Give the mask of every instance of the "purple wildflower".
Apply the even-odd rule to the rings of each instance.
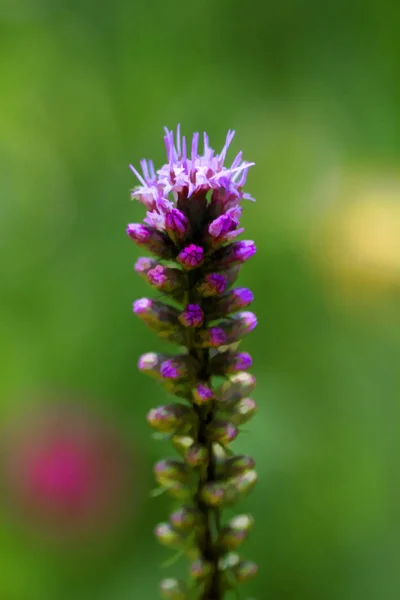
[[[198,556],[189,571],[191,578],[202,585],[201,597],[221,600],[225,583],[222,550],[236,549],[247,537],[249,520],[242,520],[239,529],[231,524],[222,531],[220,538],[210,525],[210,511],[235,502],[253,488],[257,479],[252,458],[245,456],[234,456],[227,447],[238,435],[240,425],[248,421],[256,412],[256,402],[247,396],[254,388],[256,379],[245,371],[252,365],[251,355],[236,349],[237,343],[257,325],[254,313],[244,311],[253,300],[253,293],[244,287],[231,288],[245,262],[255,254],[256,248],[253,241],[234,241],[244,231],[240,224],[243,199],[253,200],[243,189],[249,168],[253,163],[243,161],[241,151],[230,164],[226,164],[227,153],[235,132],[229,131],[220,154],[211,149],[206,133],[201,153],[197,132],[188,143],[178,127],[176,134],[166,129],[165,139],[167,162],[156,171],[151,161],[141,160],[141,173],[130,166],[140,183],[131,194],[147,208],[144,223],[128,225],[127,233],[136,244],[155,255],[154,259],[139,258],[135,267],[137,273],[160,292],[173,300],[172,304],[144,298],[134,302],[134,313],[162,338],[183,347],[178,357],[149,352],[139,359],[139,369],[162,384],[166,392],[184,400],[185,404],[172,404],[151,410],[147,417],[149,424],[160,433],[169,437],[181,456],[181,461],[164,460],[157,464],[154,472],[157,483],[186,505],[167,522],[157,525],[156,534],[160,542],[170,547],[187,548],[188,537]],[[161,588],[166,598],[186,598],[186,587],[176,579],[163,581]],[[242,564],[235,577],[245,580],[255,569],[238,557],[228,568]],[[224,383],[215,390],[215,377],[224,377]]]

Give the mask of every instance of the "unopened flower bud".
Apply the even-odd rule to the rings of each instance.
[[[231,423],[220,419],[216,419],[208,426],[207,431],[209,437],[211,441],[219,443],[223,445],[227,444],[233,441],[237,436],[239,432],[237,428]]]
[[[161,292],[175,295],[184,293],[184,276],[181,270],[167,267],[157,264],[157,265],[148,270],[146,274],[147,282]]]
[[[193,391],[193,401],[196,405],[200,406],[208,403],[214,398],[214,394],[212,390],[207,384],[199,383]]]
[[[176,243],[180,243],[186,238],[189,231],[189,223],[185,215],[181,211],[176,208],[172,208],[165,216],[165,228],[170,238]]]
[[[257,324],[257,319],[254,313],[247,311],[245,311],[232,315],[229,319],[219,322],[218,326],[222,329],[226,336],[227,340],[227,345],[238,341],[244,336],[253,331]]]
[[[217,460],[217,472],[218,478],[226,479],[245,473],[250,470],[253,470],[255,466],[255,461],[252,457],[244,455],[237,455],[230,457],[224,457],[223,459]]]
[[[171,523],[176,530],[184,532],[189,532],[201,521],[202,517],[202,513],[198,510],[190,506],[186,506],[184,505],[175,511],[171,514],[170,519]]]
[[[253,578],[257,574],[258,566],[255,562],[244,560],[238,563],[232,570],[235,576],[237,582],[246,582]]]
[[[221,530],[218,540],[218,546],[224,551],[237,549],[247,538],[249,533],[253,527],[254,521],[250,515],[239,515],[231,520],[228,525]]]
[[[160,367],[160,375],[164,378],[174,380],[188,379],[195,375],[198,366],[196,361],[189,355],[183,355],[179,356],[176,356],[163,361]]]
[[[249,398],[243,398],[234,406],[229,414],[230,418],[235,425],[240,425],[245,423],[249,421],[253,417],[257,410],[257,404],[253,399]]]
[[[217,348],[226,344],[227,342],[227,335],[221,327],[217,326],[201,330],[197,332],[195,340],[196,345],[201,348]]]
[[[147,257],[140,257],[136,262],[134,267],[136,272],[137,273],[147,281],[147,275],[150,270],[158,266],[158,261]]]
[[[206,447],[198,443],[195,443],[186,451],[185,456],[185,460],[190,467],[197,468],[206,465],[208,461],[208,452]]]
[[[257,475],[255,471],[249,471],[242,475],[235,477],[223,482],[214,482],[205,484],[201,491],[201,498],[208,506],[219,507],[231,505],[239,500],[253,489],[257,481]]]
[[[188,600],[189,597],[187,587],[185,583],[173,578],[169,578],[161,581],[160,586],[160,591],[161,595],[164,600]]]
[[[178,321],[179,311],[173,307],[165,304],[161,302],[146,298],[141,298],[143,299],[136,300],[133,305],[133,312],[143,320],[148,327],[159,333],[162,332],[175,332],[177,327],[179,325]]]
[[[257,482],[258,476],[255,470],[251,470],[230,480],[234,485],[237,491],[241,495],[245,495],[249,493],[253,489]]]
[[[151,426],[160,432],[172,434],[179,431],[187,425],[193,423],[194,419],[194,414],[191,408],[182,404],[176,403],[178,404],[171,404],[163,406],[150,410],[147,416],[147,420]]]
[[[213,567],[212,563],[205,561],[201,559],[197,559],[190,567],[190,575],[194,580],[198,581],[202,581],[207,578],[211,575],[213,571]]]
[[[225,213],[213,220],[208,227],[208,234],[206,237],[207,245],[211,248],[215,249],[236,237],[245,230],[242,228],[238,228],[238,218],[230,214]],[[235,210],[240,210],[237,206]]]
[[[212,375],[224,375],[243,371],[251,367],[252,363],[252,357],[246,352],[234,352],[229,350],[222,353],[218,353],[210,360],[210,371]]]
[[[223,275],[216,273],[210,273],[199,283],[196,289],[201,296],[206,297],[212,297],[221,295],[225,291],[227,287],[227,279]]]
[[[213,260],[213,264],[218,263],[219,267],[233,266],[242,264],[251,258],[256,252],[256,247],[253,241],[247,240],[243,241],[238,241],[221,248],[214,253]]]
[[[174,435],[172,438],[172,444],[179,453],[184,457],[186,453],[189,448],[193,445],[194,441],[193,437],[192,437],[188,435]]]
[[[226,315],[232,314],[249,306],[254,299],[253,293],[247,288],[235,288],[230,290],[218,298],[209,300],[206,309],[207,315],[210,320],[224,317]]]
[[[199,305],[195,304],[188,304],[183,312],[180,314],[179,319],[180,323],[185,327],[190,328],[197,328],[201,326],[204,319],[204,315],[203,311]]]
[[[190,480],[190,471],[185,463],[178,461],[165,459],[156,463],[154,467],[154,475],[157,482],[161,485],[168,487],[177,482],[187,484]]]
[[[154,378],[158,379],[162,379],[162,375],[160,375],[160,370],[162,363],[167,360],[167,356],[163,354],[153,352],[149,352],[144,354],[139,358],[138,365],[139,370],[143,373],[149,375]]]
[[[229,381],[225,382],[217,391],[216,396],[218,402],[221,408],[229,408],[233,406],[241,399],[249,395],[255,388],[256,384],[256,380],[254,376],[245,372],[240,372],[230,377]]]
[[[223,571],[230,570],[239,564],[240,560],[240,557],[238,553],[234,552],[228,552],[222,557],[220,559],[218,563],[218,567],[220,571]]]
[[[150,226],[141,224],[129,224],[127,228],[127,233],[129,236],[137,245],[162,258],[172,258],[173,254],[173,247],[167,235]]]
[[[155,527],[154,533],[158,540],[161,544],[171,548],[181,548],[185,545],[186,539],[182,534],[174,530],[170,523],[160,523]]]
[[[194,269],[198,267],[203,263],[204,255],[204,251],[202,247],[191,244],[185,248],[178,254],[177,260],[182,266],[185,270],[189,270]]]

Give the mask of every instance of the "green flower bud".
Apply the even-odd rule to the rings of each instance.
[[[204,503],[213,507],[220,507],[229,505],[235,503],[248,493],[249,493],[256,483],[257,479],[257,475],[255,471],[248,471],[247,473],[230,479],[224,482],[213,482],[205,484],[201,491],[201,497]]]
[[[178,461],[165,459],[165,460],[158,461],[154,467],[154,475],[157,482],[161,485],[168,487],[177,482],[187,484],[190,480],[190,471],[185,463]]]
[[[238,548],[248,536],[249,533],[253,527],[254,521],[250,515],[239,515],[230,521],[228,525],[221,530],[218,540],[218,544],[221,549],[225,551],[228,550],[234,550]]]
[[[253,458],[245,455],[239,455],[228,458],[226,457],[217,459],[217,477],[225,479],[230,478],[244,473],[255,468],[255,462]]]
[[[221,557],[218,563],[218,567],[220,571],[224,571],[232,569],[240,563],[240,557],[238,553],[234,552],[230,552]]]
[[[210,563],[201,559],[199,559],[192,563],[190,570],[190,575],[194,580],[198,581],[202,581],[210,576],[213,572],[213,567],[212,563]]]
[[[158,540],[161,544],[170,548],[182,548],[186,543],[186,537],[180,533],[175,531],[172,526],[168,523],[160,523],[155,527],[154,533]]]
[[[258,478],[257,472],[254,470],[251,470],[230,480],[234,484],[237,491],[240,495],[245,495],[249,493],[254,487],[257,482]]]
[[[184,532],[190,532],[197,524],[201,522],[202,517],[202,513],[194,507],[184,505],[175,511],[171,514],[170,519],[171,523],[176,530]]]
[[[252,399],[248,398],[243,398],[235,405],[229,415],[232,422],[236,425],[240,425],[245,423],[249,421],[253,417],[257,410],[256,402]]]
[[[175,433],[193,424],[195,416],[191,408],[182,404],[177,403],[163,406],[150,410],[147,416],[148,423],[156,430],[163,433]]]
[[[133,305],[133,312],[146,323],[149,327],[157,332],[174,332],[179,327],[179,323],[178,319],[179,315],[179,311],[175,308],[171,306],[158,301],[147,298],[141,298],[143,299],[136,300]]]
[[[207,429],[207,433],[211,441],[216,442],[223,444],[227,444],[234,440],[237,436],[239,432],[237,428],[231,423],[227,421],[216,419],[209,425]]]
[[[229,381],[225,382],[217,391],[216,398],[220,409],[228,409],[235,405],[238,401],[252,393],[256,385],[256,381],[254,376],[246,372],[240,372],[230,377]]]
[[[185,454],[185,460],[190,466],[195,468],[203,466],[207,464],[208,460],[208,452],[206,447],[200,444],[196,443],[189,448]]]
[[[232,570],[238,582],[246,582],[253,578],[257,573],[258,569],[258,565],[254,562],[245,560],[241,560]]]
[[[178,452],[184,457],[186,453],[189,448],[194,444],[194,440],[193,437],[186,435],[174,435],[171,441],[173,445]]]
[[[161,580],[160,587],[160,591],[161,595],[164,600],[189,600],[188,591],[185,583],[173,578]]]

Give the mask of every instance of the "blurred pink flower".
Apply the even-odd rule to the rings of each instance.
[[[3,459],[4,487],[13,509],[35,526],[39,526],[42,533],[65,537],[102,533],[128,518],[134,502],[132,475],[135,471],[131,449],[123,440],[117,429],[106,422],[98,415],[77,403],[69,401],[39,404],[27,414],[14,419],[8,426],[4,436]]]

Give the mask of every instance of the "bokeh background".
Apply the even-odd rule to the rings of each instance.
[[[153,462],[171,451],[153,439],[145,421],[146,411],[165,400],[155,383],[137,374],[138,354],[158,348],[160,343],[131,314],[131,301],[149,292],[131,269],[140,253],[125,234],[125,224],[142,219],[143,207],[130,201],[129,191],[136,183],[127,165],[151,156],[159,167],[165,161],[161,127],[175,128],[179,121],[185,134],[206,129],[216,150],[222,147],[228,127],[237,130],[231,155],[243,148],[245,159],[257,162],[248,177],[248,190],[258,201],[245,206],[246,237],[257,240],[258,253],[243,271],[241,282],[255,291],[259,327],[244,345],[254,356],[259,413],[234,446],[256,457],[261,483],[240,508],[254,513],[257,525],[243,552],[260,563],[260,574],[242,595],[260,600],[398,600],[400,593],[399,555],[400,229],[400,149],[399,6],[389,0],[315,1],[208,0],[186,1],[0,0],[0,417],[1,421],[0,600],[152,600],[157,598],[157,578],[185,572],[181,561],[165,572],[158,568],[170,556],[152,538],[153,525],[168,514],[168,498],[148,500]]]

